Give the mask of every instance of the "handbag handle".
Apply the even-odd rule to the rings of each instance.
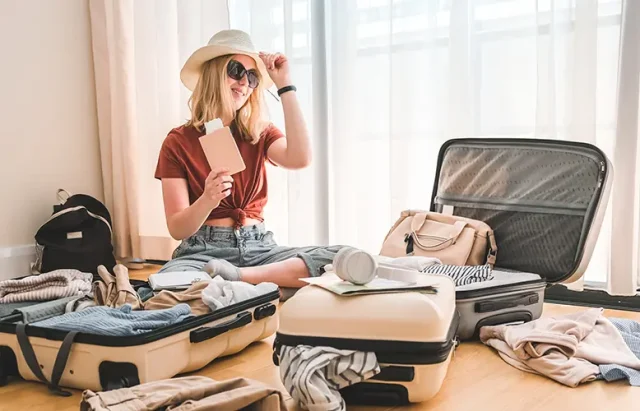
[[[59,204],[62,205],[71,197],[71,194],[66,190],[62,189],[58,189],[56,194]],[[62,193],[66,194],[66,198],[63,197]]]
[[[467,222],[458,220],[453,224],[454,230],[450,237],[446,238],[427,235],[419,235],[418,232],[425,224],[428,217],[428,213],[416,213],[411,224],[411,235],[418,246],[423,249],[433,250],[436,251],[446,247],[447,242],[454,243],[467,225]],[[426,245],[420,241],[420,237],[423,237],[443,240],[435,245]]]

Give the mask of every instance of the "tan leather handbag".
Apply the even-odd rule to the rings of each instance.
[[[440,259],[443,264],[454,265],[481,265],[488,264],[492,267],[495,263],[497,251],[493,230],[484,222],[457,216],[419,210],[405,210],[387,234],[383,243],[380,255],[390,257],[400,257],[410,255],[434,257]]]

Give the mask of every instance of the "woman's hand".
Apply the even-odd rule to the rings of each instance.
[[[230,194],[233,179],[228,173],[228,169],[224,168],[217,168],[212,170],[206,179],[203,193],[201,197],[210,207],[212,210],[218,207],[221,201]]]
[[[259,56],[263,61],[272,80],[278,89],[291,84],[289,67],[287,57],[280,53],[269,54],[260,51]]]

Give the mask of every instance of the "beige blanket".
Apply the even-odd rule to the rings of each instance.
[[[84,273],[80,271],[71,269],[61,269],[50,272],[18,279],[7,280],[0,282],[0,303],[12,303],[30,301],[49,301],[62,298],[74,296],[81,296],[91,292],[91,283],[94,276],[90,273]]]
[[[640,370],[640,361],[627,346],[618,330],[603,314],[603,308],[593,308],[578,313],[541,319],[515,326],[502,325],[481,327],[480,338],[483,343],[496,349],[503,360],[520,370],[546,376],[556,381],[571,387],[594,380],[599,372],[598,364],[617,364]]]

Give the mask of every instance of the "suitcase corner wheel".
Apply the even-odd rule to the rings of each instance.
[[[135,386],[140,384],[138,370],[134,363],[123,363],[104,361],[99,366],[100,383],[104,391],[106,391]]]
[[[17,361],[14,353],[12,349],[6,346],[0,346],[0,387],[4,386],[8,384],[8,377],[19,376],[17,365]]]
[[[346,404],[357,405],[369,405],[373,406],[378,405],[397,406],[408,405],[411,403],[409,397],[409,391],[405,386],[397,384],[379,384],[367,382],[363,382],[343,388],[340,392]]]

